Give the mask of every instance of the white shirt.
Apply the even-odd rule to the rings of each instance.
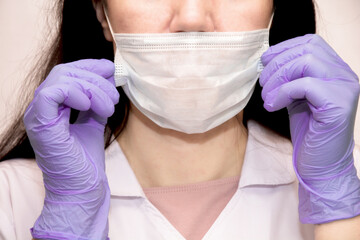
[[[234,239],[255,240],[314,240],[314,226],[310,224],[301,224],[298,215],[298,183],[292,165],[292,146],[290,141],[279,136],[253,121],[248,121],[249,135],[241,174],[237,191],[204,237],[203,240],[230,240]],[[106,171],[111,191],[111,203],[109,217],[109,236],[111,240],[123,239],[140,240],[159,239],[181,240],[185,239],[151,203],[146,197],[118,143],[114,141],[106,150]],[[45,194],[42,179],[42,175],[34,160],[15,159],[0,163],[0,239],[12,240],[21,239],[31,239],[30,230],[41,211]]]

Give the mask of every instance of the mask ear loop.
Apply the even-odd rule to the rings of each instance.
[[[268,25],[267,28],[269,31],[272,25],[274,15],[275,11],[273,11]]]
[[[111,33],[113,38],[113,41],[115,41],[116,47],[114,63],[115,65],[115,72],[114,76],[115,80],[115,85],[116,87],[125,85],[127,83],[127,79],[125,76],[127,75],[124,67],[122,63],[123,62],[124,62],[118,49],[117,43],[114,31],[113,30],[108,16],[107,11],[104,5],[103,4],[103,8],[106,19]]]
[[[107,11],[104,5],[103,6],[103,10],[108,24],[109,28],[115,42],[115,39],[114,32],[110,23],[109,17],[108,16]]]

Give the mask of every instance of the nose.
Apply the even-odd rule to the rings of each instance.
[[[210,32],[214,31],[214,25],[212,21],[211,6],[212,1],[206,0],[177,0],[174,8],[174,14],[170,24],[170,32]]]

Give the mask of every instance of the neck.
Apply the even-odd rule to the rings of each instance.
[[[158,126],[145,116],[133,106],[131,106],[127,125],[117,140],[121,146],[138,180],[143,188],[152,187],[181,185],[186,184],[207,181],[228,177],[239,176],[241,171],[247,140],[247,131],[242,122],[242,113],[219,126],[207,132],[199,134],[187,134],[172,130],[162,128]]]

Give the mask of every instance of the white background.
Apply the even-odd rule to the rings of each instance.
[[[52,12],[51,7],[53,1],[45,0],[0,0],[0,117],[0,133],[8,127],[18,99],[18,89],[22,88],[23,81],[27,73],[34,64],[34,58],[42,52],[38,50],[44,45],[45,38],[49,36],[49,31],[53,30],[54,25],[51,21]],[[319,32],[345,61],[349,64],[356,73],[360,76],[360,0],[317,0],[317,18]],[[360,109],[358,109],[357,120],[355,128],[355,138],[357,145],[360,145]],[[49,18],[50,22],[44,21]]]

